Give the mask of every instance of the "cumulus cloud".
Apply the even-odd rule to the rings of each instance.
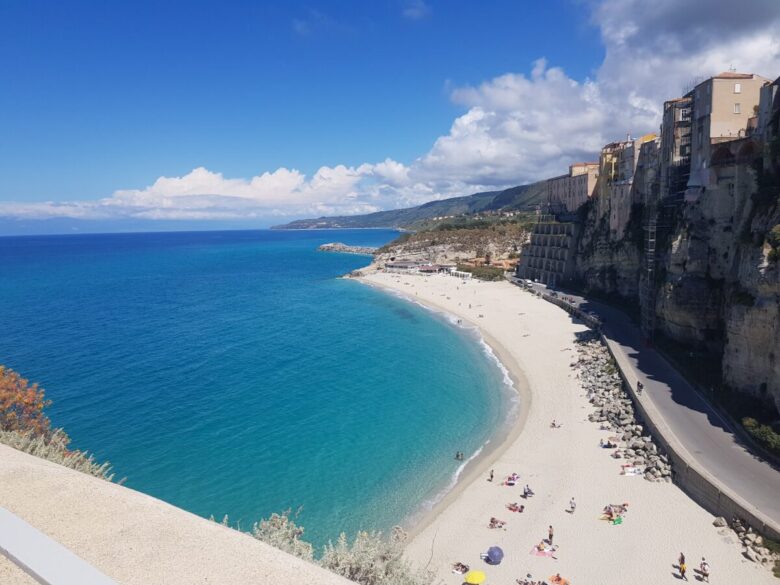
[[[635,135],[658,130],[662,101],[681,95],[696,78],[705,78],[731,67],[772,77],[780,73],[780,4],[775,0],[743,0],[738,7],[724,0],[697,0],[681,3],[676,0],[594,0],[588,3],[593,25],[598,28],[606,56],[590,78],[578,80],[540,57],[526,73],[507,73],[476,86],[460,87],[451,92],[452,101],[464,108],[464,113],[454,120],[448,133],[436,139],[428,152],[406,165],[392,159],[350,167],[322,167],[309,177],[294,169],[281,168],[249,178],[229,178],[200,166],[182,177],[161,177],[143,189],[123,189],[102,200],[90,202],[24,204],[0,203],[0,216],[97,218],[126,217],[169,219],[231,219],[259,217],[352,214],[413,205],[432,200],[524,183],[560,174],[572,161],[594,159],[603,144],[624,137],[628,131]],[[300,34],[307,34],[329,19],[311,13],[293,27]],[[424,2],[406,2],[403,13],[406,18],[422,18],[431,11]]]

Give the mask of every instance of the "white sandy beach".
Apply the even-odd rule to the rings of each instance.
[[[640,477],[620,476],[620,463],[597,445],[607,434],[586,419],[591,408],[570,365],[575,358],[574,334],[585,329],[562,310],[507,283],[467,282],[448,276],[401,275],[366,272],[361,281],[394,290],[418,302],[448,312],[477,327],[512,375],[520,392],[523,415],[503,445],[468,470],[454,491],[429,515],[415,533],[406,551],[410,561],[434,571],[445,584],[463,583],[463,576],[451,573],[451,564],[460,561],[487,573],[487,584],[511,584],[530,573],[537,580],[559,573],[575,584],[608,585],[628,582],[635,584],[679,583],[674,566],[681,551],[686,554],[690,581],[697,581],[694,571],[703,555],[711,563],[711,583],[777,583],[769,571],[743,558],[735,535],[721,535],[712,524],[714,518],[671,483],[651,483]],[[630,502],[630,510],[620,527],[598,519],[605,504]],[[554,527],[557,560],[530,554],[531,549],[547,536],[549,524]],[[480,555],[493,545],[501,546],[507,556],[499,566],[490,566],[480,560]],[[504,487],[501,480],[514,471],[521,475],[517,487]],[[505,529],[488,529],[491,516],[508,521]],[[526,505],[524,513],[513,513],[505,508],[510,501]],[[522,488],[527,482],[537,495],[523,501]],[[573,515],[566,511],[571,497],[576,498],[577,508]],[[564,424],[560,429],[549,428],[553,418]],[[495,469],[495,482],[486,481],[490,469]]]

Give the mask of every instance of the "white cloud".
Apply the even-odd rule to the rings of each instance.
[[[200,167],[181,177],[161,177],[143,189],[124,189],[96,202],[0,204],[0,216],[27,217],[219,219],[352,214],[413,205],[432,200],[529,182],[564,172],[571,161],[595,158],[602,145],[631,133],[635,135],[657,130],[663,100],[679,96],[695,77],[707,77],[729,68],[776,77],[780,72],[780,5],[776,0],[743,0],[738,9],[724,0],[699,0],[681,3],[676,0],[595,0],[589,3],[593,24],[598,27],[605,50],[605,59],[590,78],[574,80],[561,68],[540,59],[533,63],[529,73],[507,73],[476,86],[456,88],[450,98],[466,110],[454,121],[448,133],[435,140],[430,150],[406,166],[392,159],[355,166],[322,167],[310,177],[294,169],[281,168],[246,179],[230,178]],[[424,2],[407,2],[403,14],[410,19],[424,17],[430,10]],[[316,12],[302,20],[302,35],[330,20]]]
[[[402,11],[402,15],[406,18],[412,20],[421,20],[428,16],[431,12],[431,8],[422,0],[409,0]]]

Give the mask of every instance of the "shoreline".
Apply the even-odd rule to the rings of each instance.
[[[476,329],[511,376],[521,394],[518,417],[506,436],[491,439],[496,444],[466,467],[453,488],[415,521],[405,548],[406,559],[444,585],[461,585],[464,576],[452,572],[452,563],[460,562],[486,573],[488,582],[512,583],[529,575],[546,580],[557,572],[576,583],[611,583],[630,572],[634,585],[675,582],[673,565],[682,550],[694,568],[703,555],[711,562],[720,582],[776,583],[770,572],[742,556],[739,543],[731,533],[713,527],[714,516],[697,504],[674,483],[650,482],[641,477],[621,474],[621,461],[599,446],[607,434],[587,418],[595,409],[589,401],[575,365],[579,358],[577,341],[587,329],[583,323],[556,306],[527,293],[506,282],[464,282],[450,276],[383,273],[371,265],[352,278],[403,297],[412,302],[458,318]],[[599,519],[605,505],[630,501],[631,512],[619,527]],[[479,558],[492,546],[501,546],[506,554],[500,565],[487,565]],[[555,526],[555,553],[535,554],[536,544],[547,538],[550,525]],[[524,505],[523,514],[506,509],[513,501]],[[523,499],[522,485],[530,485],[536,495]],[[487,525],[492,517],[506,522],[496,530]],[[503,479],[513,473],[520,474],[516,483],[510,486]],[[487,481],[487,471],[495,469],[495,481]],[[570,511],[570,499],[576,498],[576,514]]]
[[[466,319],[453,313],[448,309],[432,301],[422,302],[392,287],[366,280],[364,276],[349,277],[366,286],[372,287],[443,316],[461,320],[475,332],[478,340],[485,344],[492,353],[494,358],[511,380],[511,390],[517,397],[516,407],[517,411],[514,417],[509,416],[470,459],[466,461],[464,466],[455,479],[455,484],[444,488],[445,493],[433,501],[429,509],[424,509],[425,501],[419,503],[414,511],[401,522],[411,540],[417,536],[436,519],[439,514],[458,498],[462,491],[475,480],[487,473],[491,464],[517,440],[523,431],[531,408],[532,396],[528,382],[520,366],[503,345],[471,319]]]

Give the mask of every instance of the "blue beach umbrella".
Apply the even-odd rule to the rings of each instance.
[[[490,563],[497,565],[501,562],[504,556],[504,552],[501,548],[497,546],[493,546],[488,549],[487,554]]]

